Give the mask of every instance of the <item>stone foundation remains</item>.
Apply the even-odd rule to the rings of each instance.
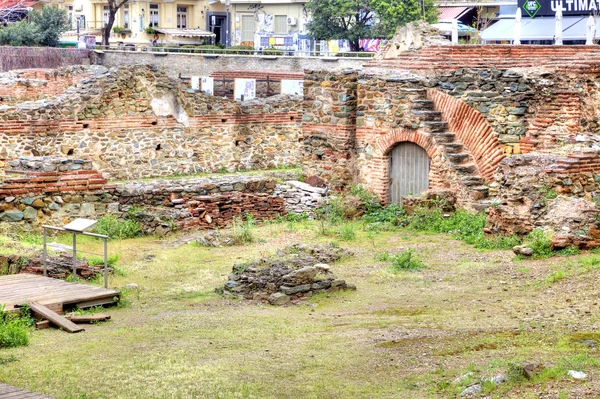
[[[356,290],[355,286],[335,277],[332,273],[329,263],[335,262],[343,256],[351,255],[346,251],[331,245],[312,247],[300,244],[296,244],[289,247],[278,250],[275,256],[246,263],[234,265],[228,281],[221,287],[217,288],[217,292],[228,296],[258,301],[267,301],[273,305],[286,305],[309,297],[318,292],[330,292],[342,290]]]

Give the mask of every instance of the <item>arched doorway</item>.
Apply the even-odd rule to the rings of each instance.
[[[424,149],[416,144],[409,142],[401,142],[392,149],[389,154],[390,170],[390,203],[402,203],[402,196],[418,194],[429,187],[429,180],[430,158]]]

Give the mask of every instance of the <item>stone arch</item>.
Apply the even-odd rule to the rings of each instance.
[[[455,134],[458,140],[468,149],[474,160],[480,175],[486,183],[492,182],[499,164],[505,156],[504,151],[492,127],[485,117],[479,112],[468,105],[464,102],[438,90],[434,89],[427,89],[427,97],[434,102],[435,109],[442,113],[442,119],[448,123],[450,131]]]
[[[389,199],[389,155],[392,149],[397,145],[403,142],[411,142],[423,148],[431,160],[429,176],[430,187],[443,184],[442,176],[442,153],[431,136],[424,132],[417,130],[411,130],[400,128],[391,130],[377,138],[374,147],[373,158],[369,161],[371,170],[371,181],[369,185],[372,190],[379,195],[383,202],[387,203]]]

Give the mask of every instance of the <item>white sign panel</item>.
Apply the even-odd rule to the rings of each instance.
[[[192,89],[196,90],[200,90],[200,77],[198,76],[192,76],[191,79],[191,85]]]
[[[281,94],[299,95],[303,95],[303,81],[301,80],[282,80],[281,83]]]
[[[201,84],[201,91],[207,93],[205,94],[214,95],[214,79],[211,77],[202,77]]]
[[[256,98],[256,79],[235,79],[235,85],[234,92],[235,100],[241,100],[243,95],[244,100],[248,100]]]

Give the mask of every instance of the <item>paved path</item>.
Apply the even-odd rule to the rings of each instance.
[[[34,393],[10,386],[11,385],[0,384],[0,399],[53,399],[53,398],[39,394]]]

